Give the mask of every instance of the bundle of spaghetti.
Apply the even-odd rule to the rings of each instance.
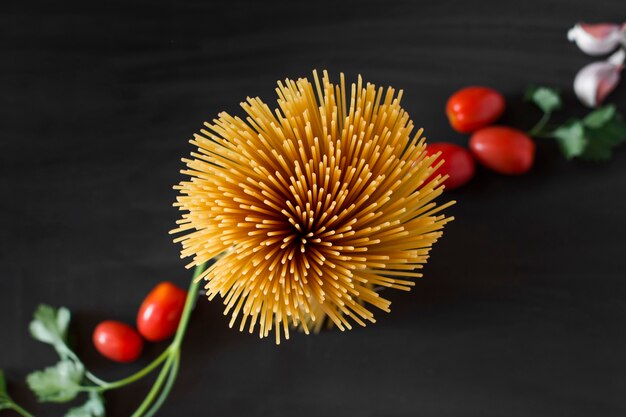
[[[379,288],[409,290],[422,275],[419,271],[427,260],[431,247],[441,235],[443,226],[452,219],[440,213],[454,201],[439,206],[434,200],[442,193],[445,177],[432,175],[442,162],[433,165],[438,155],[427,156],[421,128],[411,137],[414,125],[400,103],[402,92],[363,83],[360,76],[347,95],[343,73],[338,85],[332,84],[325,70],[321,82],[314,71],[314,85],[305,78],[277,83],[278,107],[273,110],[258,98],[248,98],[241,105],[247,115],[244,119],[222,112],[190,141],[198,150],[184,161],[187,168],[180,172],[189,177],[174,188],[180,193],[175,204],[183,213],[172,233],[182,233],[175,241],[182,243],[181,257],[192,257],[189,267],[216,260],[202,275],[208,298],[222,297],[231,327],[239,321],[240,330],[247,328],[252,334],[258,324],[260,338],[275,332],[276,343],[280,343],[281,334],[288,338],[291,325],[298,326],[306,333],[320,328],[324,318],[342,330],[375,321],[371,307],[389,312],[391,303],[380,295]]]

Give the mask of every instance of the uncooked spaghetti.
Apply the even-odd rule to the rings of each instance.
[[[278,107],[273,110],[258,98],[249,98],[241,104],[247,116],[244,120],[223,112],[190,140],[198,150],[182,161],[188,166],[181,172],[191,178],[175,187],[180,193],[175,204],[183,213],[173,233],[184,233],[174,241],[182,243],[181,257],[193,257],[190,267],[218,258],[202,275],[209,300],[219,294],[224,299],[225,315],[231,314],[231,328],[239,319],[239,329],[253,332],[258,324],[260,337],[266,337],[274,329],[277,344],[283,334],[288,339],[290,324],[301,327],[305,333],[318,329],[325,316],[341,330],[375,321],[370,305],[387,312],[391,304],[376,291],[380,286],[408,291],[422,274],[418,271],[427,260],[431,245],[441,236],[443,226],[452,219],[439,212],[454,202],[437,206],[434,200],[442,193],[444,177],[429,178],[440,163],[433,167],[437,155],[427,156],[421,129],[412,137],[413,123],[400,105],[402,92],[363,83],[360,76],[347,95],[342,73],[339,86],[331,83],[325,71],[321,81],[314,71],[314,85],[305,78],[277,83]]]

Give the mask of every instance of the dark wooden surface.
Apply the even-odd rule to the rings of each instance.
[[[522,91],[528,84],[545,84],[563,89],[571,114],[584,111],[570,93],[575,72],[590,60],[565,39],[567,29],[577,21],[625,20],[626,10],[623,0],[491,1],[380,2],[314,2],[275,4],[260,1],[174,2],[2,2],[0,14],[0,367],[6,369],[15,396],[40,416],[62,415],[63,406],[37,405],[23,383],[26,373],[55,361],[53,351],[29,338],[26,326],[37,303],[64,305],[73,310],[77,349],[95,373],[111,379],[129,374],[159,352],[164,345],[150,346],[141,364],[114,365],[98,357],[89,342],[91,330],[98,321],[111,318],[132,322],[141,297],[159,280],[172,280],[184,287],[189,278],[167,233],[179,214],[171,207],[182,158],[192,150],[187,138],[221,110],[238,112],[238,103],[248,95],[273,101],[275,80],[309,75],[313,68],[345,72],[351,81],[360,72],[369,81],[405,89],[404,106],[431,140],[464,143],[467,138],[450,130],[442,108],[449,93],[468,84],[485,84],[501,90],[510,102],[503,121],[527,129],[539,115],[520,101]],[[605,165],[564,161],[552,143],[541,141],[534,171],[515,179],[480,170],[471,185],[448,196],[459,201],[450,211],[456,218],[434,250],[423,278],[410,293],[391,293],[392,314],[379,314],[378,324],[346,333],[327,331],[311,338],[298,335],[282,346],[228,329],[220,302],[199,301],[185,342],[180,377],[160,416],[182,416],[616,416],[626,416],[626,148]],[[110,416],[127,416],[147,391],[148,380],[107,396]],[[626,112],[626,86],[622,85],[609,99]]]

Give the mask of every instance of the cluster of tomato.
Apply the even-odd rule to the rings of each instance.
[[[446,114],[453,129],[461,133],[472,133],[469,142],[469,151],[463,147],[452,143],[438,142],[427,145],[426,151],[429,156],[439,153],[444,163],[433,175],[441,174],[450,176],[446,182],[446,189],[452,189],[457,188],[469,182],[475,173],[475,160],[487,168],[502,174],[515,175],[526,173],[533,165],[535,150],[534,142],[523,132],[507,126],[497,126],[491,125],[503,114],[505,107],[505,101],[503,96],[495,90],[485,87],[472,86],[464,88],[454,93],[449,99],[446,106]]]
[[[142,303],[138,312],[136,323],[137,330],[123,322],[110,320],[104,321],[97,325],[93,333],[93,343],[96,349],[104,356],[114,361],[121,362],[132,362],[140,356],[143,348],[143,339],[153,342],[164,341],[175,334],[183,311],[187,296],[187,292],[181,289],[170,282],[162,282],[155,287],[146,297]]]

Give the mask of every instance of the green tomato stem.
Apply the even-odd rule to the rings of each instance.
[[[120,380],[112,382],[106,383],[103,385],[95,387],[87,387],[86,391],[87,390],[94,390],[99,392],[103,392],[109,390],[119,388],[134,382],[142,378],[151,372],[167,359],[170,355],[171,345],[163,351],[160,355],[149,364],[145,367],[136,373]]]
[[[181,318],[175,335],[174,340],[171,344],[172,348],[178,349],[182,343],[193,308],[198,297],[198,292],[200,285],[198,278],[206,268],[206,263],[196,266],[188,291],[186,300]]]
[[[130,417],[139,417],[143,416],[146,411],[151,404],[161,387],[170,369],[172,363],[173,357],[172,355],[168,355],[167,359],[160,372],[156,380],[148,394],[140,405],[136,410]]]
[[[105,386],[110,384],[110,383],[99,378],[89,371],[86,371],[85,374],[86,378],[95,384],[99,386]]]
[[[177,376],[179,367],[180,359],[180,351],[178,351],[174,357],[167,379],[163,388],[161,392],[150,409],[144,414],[144,417],[153,417],[163,404],[168,396],[172,388]]]
[[[540,134],[545,126],[549,120],[551,116],[551,112],[545,112],[539,121],[527,132],[529,136],[540,137]]]

